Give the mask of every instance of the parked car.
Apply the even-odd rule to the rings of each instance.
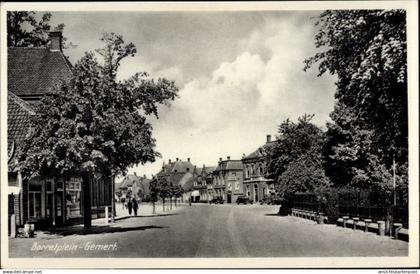
[[[236,201],[236,202],[238,205],[241,204],[253,204],[253,201],[248,198],[249,197],[243,196],[239,196]]]
[[[212,201],[211,199],[209,203],[212,204],[222,204],[224,203],[224,199],[221,197],[216,197],[212,199]]]

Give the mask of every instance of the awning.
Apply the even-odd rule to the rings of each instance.
[[[191,196],[195,197],[196,196],[200,196],[200,194],[198,190],[194,190],[193,192],[192,190]]]
[[[14,194],[15,195],[19,194],[21,190],[19,187],[13,186],[8,186],[8,195]]]

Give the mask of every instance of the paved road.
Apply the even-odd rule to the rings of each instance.
[[[273,206],[247,205],[200,205],[180,207],[160,216],[142,216],[123,219],[111,226],[99,226],[88,232],[76,229],[58,234],[39,233],[35,239],[13,239],[9,241],[11,257],[173,257],[243,257],[332,256],[408,256],[408,246],[406,242],[378,236],[373,233],[367,233],[341,228],[331,225],[318,225],[314,222],[293,217],[281,217],[276,214],[278,208]],[[87,244],[91,248],[102,248],[105,244],[109,244],[108,250],[86,250]],[[54,250],[45,249],[54,245],[58,247]],[[56,250],[67,245],[68,250]],[[35,246],[44,250],[34,251]]]

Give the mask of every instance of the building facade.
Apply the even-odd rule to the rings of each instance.
[[[208,182],[212,182],[212,174],[216,167],[206,167],[204,164],[202,169],[200,173],[196,175],[196,180],[194,180],[194,185],[193,189],[197,192],[193,193],[195,194],[199,197],[197,201],[204,202],[208,202],[211,200],[208,187]]]
[[[262,146],[252,153],[242,158],[243,168],[243,182],[244,192],[247,197],[251,199],[254,203],[258,202],[266,197],[268,197],[275,194],[274,185],[274,181],[268,178],[267,169],[267,160],[266,162],[267,150],[275,143],[271,139],[271,135],[267,135],[266,143]]]
[[[228,203],[235,203],[238,196],[239,196],[244,194],[243,185],[243,165],[241,160],[231,160],[229,155],[226,160],[219,159],[218,165],[214,171],[212,172],[213,182],[211,186],[211,193],[213,197],[221,197]]]
[[[196,166],[192,164],[190,158],[187,158],[187,161],[184,161],[176,157],[175,161],[169,160],[167,164],[164,162],[160,171],[156,175],[157,178],[164,178],[170,183],[174,185],[179,185],[184,189],[184,193],[181,198],[181,201],[188,201],[190,198],[198,196],[194,190],[194,184],[196,180],[197,176],[202,170],[196,168]]]
[[[121,183],[119,183],[115,190],[118,198],[121,200],[119,201],[125,200],[129,198],[134,198],[139,199],[143,201],[148,201],[150,198],[150,188],[149,190],[150,179],[147,178],[146,175],[142,176],[138,176],[134,171],[134,174],[127,174]]]

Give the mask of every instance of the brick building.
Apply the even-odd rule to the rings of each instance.
[[[248,155],[242,158],[243,168],[243,184],[245,195],[250,198],[253,202],[257,202],[261,200],[265,197],[269,196],[274,193],[274,180],[267,178],[266,159],[267,154],[267,150],[273,145],[275,141],[271,141],[271,135],[267,135],[266,143],[255,151]]]
[[[197,174],[195,181],[194,179],[194,184],[193,188],[196,192],[199,198],[198,200],[202,202],[208,202],[211,200],[208,188],[208,183],[212,184],[212,180],[213,180],[212,174],[216,167],[206,167],[204,164],[202,169],[201,169],[201,173]]]
[[[150,179],[147,178],[146,175],[142,176],[138,176],[134,171],[134,174],[128,174],[124,177],[123,181],[116,186],[115,191],[117,195],[120,199],[134,198],[144,200],[150,200],[150,188],[149,190]]]
[[[243,179],[243,165],[241,160],[231,160],[229,155],[226,160],[219,159],[218,165],[212,173],[213,177],[212,192],[213,197],[221,197],[228,203],[235,203],[237,198],[237,197],[244,194],[242,181]]]

